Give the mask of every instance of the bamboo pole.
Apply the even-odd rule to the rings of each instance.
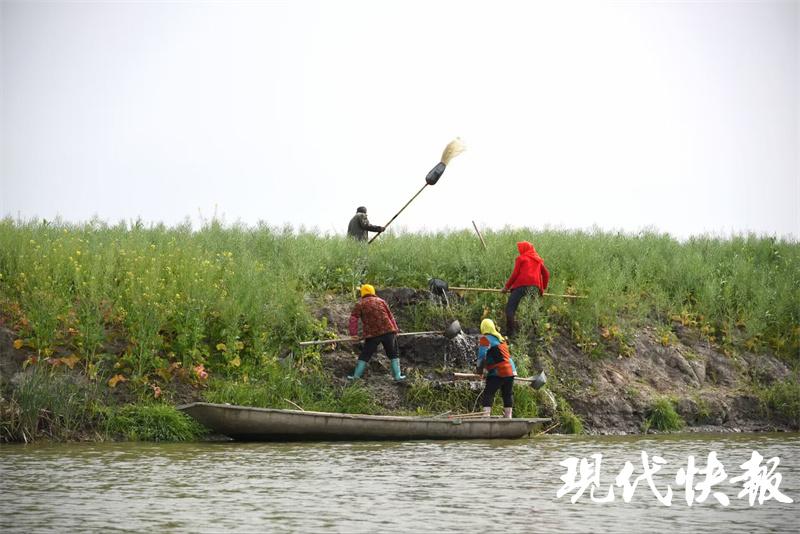
[[[362,341],[366,338],[354,337],[349,337],[343,338],[321,340],[304,341],[297,344],[300,346],[318,345],[344,342],[357,342]],[[400,336],[422,335],[439,334],[445,334],[445,331],[422,331],[418,332],[401,332],[396,335]]]
[[[482,376],[472,373],[462,373],[455,372],[453,375],[455,379],[482,379]],[[514,376],[515,381],[528,382],[533,382],[536,378],[526,377],[520,377]]]
[[[482,244],[484,250],[488,249],[487,248],[486,244],[474,220],[473,219],[472,223],[475,230]]]
[[[417,198],[422,191],[429,185],[426,183],[390,220],[383,226],[383,230],[375,235],[369,240],[368,244],[370,244],[382,234],[388,227],[404,210],[413,200]]]
[[[301,411],[305,411],[302,407],[290,400],[284,398],[283,400],[288,403],[294,406],[300,410]]]
[[[490,415],[485,414],[482,410],[478,412],[473,412],[465,414],[455,414],[448,417],[448,419],[457,419],[470,420],[475,419],[490,418]]]
[[[426,177],[426,183],[384,226],[383,231],[379,232],[368,241],[370,244],[382,234],[386,229],[405,208],[424,190],[426,186],[436,184],[451,160],[465,150],[465,145],[458,137],[446,145],[439,163],[430,171]]]
[[[473,288],[469,287],[449,286],[448,290],[461,291],[490,292],[496,292],[500,293],[504,290],[496,288]],[[587,296],[579,295],[556,294],[545,292],[542,295],[547,296],[578,299],[579,298],[588,298]]]

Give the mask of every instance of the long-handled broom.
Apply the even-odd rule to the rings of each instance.
[[[425,179],[426,183],[384,226],[384,231],[417,196],[429,185],[435,185],[441,177],[447,165],[454,157],[463,152],[466,148],[461,139],[457,137],[447,145],[442,154],[441,160],[427,175]],[[370,239],[369,243],[373,242],[382,232],[379,232]]]

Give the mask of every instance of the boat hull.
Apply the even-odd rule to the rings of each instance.
[[[456,418],[378,416],[272,409],[209,403],[193,403],[177,407],[213,431],[237,440],[252,441],[414,440],[465,439],[516,439],[528,435],[535,426],[550,419]]]

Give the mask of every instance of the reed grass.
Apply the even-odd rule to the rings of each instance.
[[[3,389],[11,393],[0,397],[0,441],[12,441],[31,442],[44,438],[55,441],[71,441],[83,439],[87,430],[96,426],[101,418],[99,409],[102,405],[97,385],[87,381],[82,376],[58,368],[51,369],[34,365],[19,377],[13,390],[8,384],[3,384]]]

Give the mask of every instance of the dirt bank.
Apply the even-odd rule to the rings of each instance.
[[[742,353],[728,356],[703,338],[700,333],[677,324],[672,326],[676,335],[666,343],[653,326],[635,331],[631,349],[623,356],[590,357],[584,353],[565,330],[559,330],[548,347],[540,340],[534,340],[539,346],[531,364],[534,369],[544,369],[548,375],[548,388],[558,397],[565,399],[583,422],[585,431],[592,433],[617,434],[642,432],[655,401],[670,398],[689,431],[715,431],[724,432],[797,430],[797,422],[771,413],[757,394],[759,389],[789,378],[793,373],[784,362],[768,354]],[[431,335],[398,338],[404,372],[417,373],[428,379],[446,382],[452,372],[470,372],[478,333],[462,321],[466,333],[463,340],[449,341],[443,336]],[[397,409],[405,406],[405,387],[391,384],[386,356],[380,351],[378,357],[372,359],[364,383],[387,409]],[[331,330],[342,336],[347,336],[347,325],[352,301],[330,296],[316,306],[315,313],[318,318],[325,318]],[[431,298],[428,292],[402,288],[379,291],[396,314],[400,325],[416,304]],[[356,346],[338,345],[324,349],[323,362],[338,380],[343,380],[352,370],[358,352]],[[443,316],[442,324],[431,325],[430,329],[442,329],[448,320]],[[549,415],[552,407],[542,404],[542,415]]]
[[[763,394],[764,389],[793,377],[797,384],[796,367],[792,370],[782,361],[768,354],[743,353],[728,355],[710,343],[697,331],[676,324],[671,326],[674,335],[665,342],[662,328],[645,327],[635,332],[624,351],[614,351],[613,343],[608,344],[607,356],[593,357],[584,353],[566,329],[558,329],[547,343],[540,339],[529,340],[532,347],[529,366],[532,371],[545,370],[548,376],[547,388],[554,396],[540,396],[539,415],[552,417],[556,412],[554,401],[558,400],[581,418],[585,432],[610,434],[639,433],[645,430],[655,402],[668,398],[686,424],[685,430],[729,432],[746,431],[798,430],[796,410],[788,416],[767,406]],[[441,334],[400,337],[398,342],[403,370],[408,376],[433,384],[435,389],[472,388],[476,400],[481,388],[480,381],[471,384],[452,381],[452,372],[471,372],[478,339],[477,325],[460,318],[465,334],[451,341]],[[362,383],[369,390],[385,412],[413,411],[416,405],[409,399],[410,383],[396,384],[389,378],[389,363],[381,349],[378,356],[371,361]],[[309,299],[309,305],[316,318],[326,321],[328,330],[340,336],[346,336],[352,300],[342,296],[328,295]],[[428,291],[399,288],[378,291],[393,309],[402,330],[411,323],[418,305],[428,303],[434,298]],[[29,353],[14,346],[16,332],[0,318],[0,374],[6,383],[13,382]],[[346,384],[358,354],[358,347],[352,344],[322,346],[322,363],[340,384]],[[176,401],[201,400],[202,391],[179,383],[169,397]],[[426,324],[424,330],[443,330],[453,318],[448,310],[442,309],[441,318]],[[120,396],[125,388],[116,388],[113,393]]]

